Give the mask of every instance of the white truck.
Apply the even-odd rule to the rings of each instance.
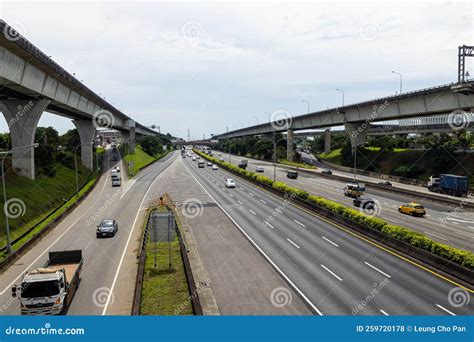
[[[81,250],[71,250],[69,251],[58,251],[49,253],[49,259],[44,266],[25,273],[22,278],[20,285],[15,285],[12,289],[12,297],[18,297],[22,315],[57,315],[64,314],[72,300],[79,284],[83,261]]]

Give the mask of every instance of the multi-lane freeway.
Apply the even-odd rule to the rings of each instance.
[[[186,165],[189,171],[233,221],[240,230],[248,237],[267,259],[291,284],[316,314],[329,315],[371,314],[382,315],[467,315],[473,312],[473,304],[459,308],[453,307],[449,304],[448,295],[450,290],[458,286],[437,274],[422,268],[394,253],[389,252],[382,247],[348,231],[343,227],[337,225],[282,200],[223,170],[212,170],[211,167],[200,168],[190,158],[186,158]],[[237,188],[225,188],[226,177],[236,179]]]
[[[178,153],[172,152],[161,160],[147,168],[134,178],[122,183],[122,188],[112,187],[109,172],[105,171],[92,193],[63,221],[59,225],[0,276],[0,303],[5,306],[1,309],[1,314],[16,315],[20,313],[19,303],[11,298],[11,287],[19,281],[21,275],[26,271],[42,266],[48,258],[48,251],[81,249],[84,257],[84,264],[79,288],[67,314],[80,315],[94,315],[109,314],[108,310],[114,301],[114,296],[122,295],[117,289],[117,280],[120,274],[125,253],[130,242],[133,231],[137,229],[139,216],[147,202],[149,193],[161,173],[176,159]],[[104,218],[112,218],[118,221],[119,225],[118,233],[112,238],[97,239],[95,232],[97,224]],[[119,162],[113,162],[112,153],[108,153],[104,164],[105,168],[116,166]],[[128,275],[130,281],[134,284],[135,276]]]
[[[376,200],[376,210],[373,214],[386,220],[391,224],[400,225],[422,233],[439,242],[470,251],[474,251],[474,213],[449,206],[428,201],[416,200],[425,206],[427,213],[425,217],[413,217],[398,213],[398,208],[401,204],[411,202],[412,198],[405,196],[373,189],[368,189],[365,194]],[[298,188],[306,190],[311,194],[321,196],[348,206],[353,206],[352,199],[343,195],[343,189],[346,183],[341,181],[320,176],[317,172],[308,173],[300,171],[297,180],[286,178],[287,168],[280,166],[276,166],[276,179]],[[273,179],[273,163],[233,155],[230,159],[233,164],[237,165],[240,159],[247,159],[249,163],[248,170],[255,171],[257,165],[264,165],[264,175]],[[229,161],[229,155],[223,152],[213,151],[216,157],[222,157],[225,161]]]

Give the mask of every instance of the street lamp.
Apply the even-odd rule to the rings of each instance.
[[[364,142],[358,142],[360,143],[356,143],[354,147],[354,166],[353,170],[354,174],[354,182],[356,179],[356,175],[357,159],[357,149],[360,145],[364,145]]]
[[[309,115],[310,112],[310,102],[307,100],[303,99],[302,102],[306,102],[307,104],[307,111]]]
[[[400,95],[402,92],[402,83],[403,81],[402,74],[396,71],[392,71],[394,70],[390,71],[394,74],[397,74],[400,78]]]
[[[2,181],[3,190],[4,206],[4,211],[6,223],[6,236],[7,240],[6,253],[9,254],[11,253],[10,228],[9,225],[9,221],[8,214],[6,208],[7,198],[6,193],[5,178],[4,165],[4,161],[6,156],[11,153],[15,150],[25,148],[31,148],[31,147],[35,148],[39,146],[38,142],[34,144],[16,147],[15,147],[10,150],[5,152],[5,154],[2,159],[1,167]]]
[[[344,100],[345,95],[343,90],[336,88],[336,91],[340,91],[342,94],[342,105],[344,108],[345,98]]]

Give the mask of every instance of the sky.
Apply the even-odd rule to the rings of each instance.
[[[457,81],[457,46],[473,44],[473,8],[471,2],[417,2],[413,1],[379,2],[232,2],[86,1],[0,1],[0,17],[90,88],[140,123],[160,126],[162,132],[187,139],[189,128],[192,140],[259,123],[267,122],[274,112],[283,109],[294,115],[306,114],[309,100],[310,112],[338,106],[342,103],[341,93],[336,88],[344,90],[346,105],[393,94],[399,91],[399,77],[393,70],[403,74],[403,92]],[[53,126],[61,133],[74,127],[69,119],[46,113],[40,119],[39,126]],[[0,131],[7,131],[6,120],[0,116]],[[474,75],[472,57],[466,68]]]

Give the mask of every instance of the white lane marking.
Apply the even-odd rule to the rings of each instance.
[[[425,214],[426,217],[430,217],[432,215],[428,214]]]
[[[256,212],[252,211],[254,210],[249,209],[249,211],[255,215],[256,215]]]
[[[453,316],[457,316],[455,314],[447,309],[440,305],[435,303],[436,306],[448,313]]]
[[[341,281],[343,280],[328,268],[322,264],[321,263],[321,267],[322,267],[336,278],[340,281]]]
[[[384,310],[380,309],[379,310],[380,312],[386,316],[389,316],[389,314],[387,314]]]
[[[134,229],[140,213],[138,210],[133,224],[131,227],[129,235],[124,249],[122,253],[118,267],[113,280],[102,314],[105,315],[109,305],[111,297],[110,294],[113,294],[113,292],[120,270],[122,264],[132,235],[135,229]],[[148,194],[151,189],[153,185],[159,177],[161,175],[174,163],[174,161],[171,163],[159,173],[158,173],[150,184],[143,198],[139,207],[140,208],[142,207]]]
[[[244,190],[241,186],[240,188],[239,186],[240,190]]]
[[[455,225],[459,225],[459,223],[457,222],[450,222]]]
[[[338,244],[335,243],[327,238],[323,236],[322,235],[322,239],[326,240],[328,242],[337,247],[339,247]]]
[[[230,197],[234,197],[230,192],[229,195]]]
[[[305,225],[300,222],[296,220],[293,221],[295,222],[303,227],[307,227]]]
[[[447,217],[446,220],[457,221],[457,222],[470,223],[474,223],[473,221],[459,219],[451,217]]]
[[[376,267],[367,262],[364,262],[365,264],[375,270],[389,278],[391,278],[391,276],[386,273],[382,271]]]
[[[261,198],[260,201],[261,202],[264,204],[266,204],[268,203],[263,200]]]
[[[242,205],[243,205],[243,201],[242,203],[239,199],[238,202],[238,203]]]
[[[254,194],[249,192],[248,194],[253,197],[254,195]]]
[[[459,232],[454,231],[455,234],[461,235],[469,238],[474,239],[474,236],[466,234]]]
[[[266,221],[264,221],[266,225],[273,229],[274,228],[271,224]]]
[[[11,289],[12,286],[16,281],[19,278],[27,271],[31,268],[31,266],[37,262],[47,251],[69,231],[76,223],[82,219],[84,215],[89,211],[85,210],[83,214],[79,216],[79,218],[72,223],[64,232],[45,249],[28,267],[15,278],[14,279],[0,294],[1,295],[3,295],[6,291]],[[90,207],[94,207],[97,202],[99,201],[105,187],[107,183],[107,178],[96,200],[92,203]],[[107,177],[107,172],[103,174]]]
[[[469,226],[469,228],[474,229],[474,226]]]
[[[424,233],[438,238],[444,240],[448,241],[448,239],[442,237],[431,233],[430,232],[424,231]]]
[[[300,249],[300,245],[299,247],[298,245],[288,238],[287,237],[287,241],[288,241],[292,244],[297,248]]]
[[[402,223],[400,221],[392,219],[386,218],[384,219],[397,223]]]
[[[259,252],[274,268],[290,285],[308,304],[318,315],[323,316],[323,314],[310,300],[290,279],[273,261],[245,231],[230,215],[214,198],[189,170],[187,166],[185,166],[189,173],[202,188],[211,198],[216,204],[224,213],[235,225],[242,233],[254,246]]]

